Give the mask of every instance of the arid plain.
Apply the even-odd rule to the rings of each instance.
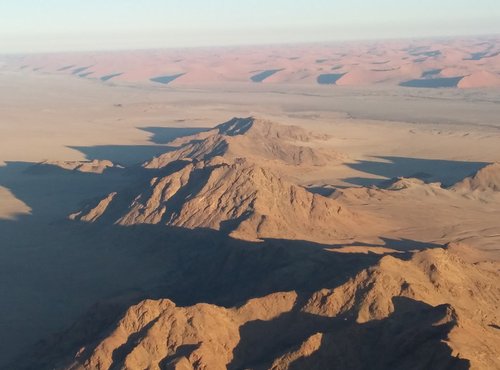
[[[251,47],[214,51],[191,50],[29,55],[0,57],[0,368],[124,369],[388,369],[494,369],[500,366],[499,302],[500,220],[500,52],[496,38],[375,44]]]

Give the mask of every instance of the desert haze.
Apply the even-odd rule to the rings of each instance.
[[[100,52],[0,55],[0,369],[177,369],[271,369],[276,370],[319,369],[500,369],[500,38],[492,36],[420,40]]]

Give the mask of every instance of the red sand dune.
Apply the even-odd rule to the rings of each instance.
[[[154,77],[183,75],[168,83],[179,86],[229,82],[252,83],[251,77],[259,73],[274,70],[279,70],[258,83],[310,85],[318,83],[318,75],[345,74],[335,82],[339,85],[362,86],[379,84],[396,85],[412,80],[466,76],[456,87],[461,88],[500,87],[500,40],[472,38],[469,39],[369,42],[275,46],[226,47],[191,49],[123,51],[41,54],[3,58],[4,69],[41,73],[55,73],[88,78],[98,80],[103,79],[115,83],[153,84],[161,86],[158,82],[150,81]],[[438,73],[428,75],[424,73],[435,70],[442,70]]]

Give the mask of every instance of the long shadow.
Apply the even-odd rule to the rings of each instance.
[[[233,352],[233,359],[227,368],[232,370],[250,368],[270,368],[277,353],[283,353],[299,348],[300,344],[316,333],[321,333],[321,340],[318,348],[310,356],[298,356],[287,368],[296,370],[303,369],[360,369],[433,369],[469,369],[470,365],[468,360],[453,357],[451,348],[444,342],[452,328],[456,325],[456,319],[445,320],[450,306],[444,305],[433,307],[419,301],[403,297],[393,297],[394,311],[389,317],[360,324],[355,322],[355,313],[349,313],[340,317],[324,317],[300,311],[300,303],[290,312],[281,315],[277,318],[269,321],[251,321],[240,328],[240,342]]]
[[[153,134],[150,141],[156,144],[166,144],[178,138],[179,138],[196,134],[210,130],[210,128],[188,127],[139,127],[139,129],[147,132]]]
[[[383,242],[383,247],[390,249],[394,251],[401,252],[396,256],[401,259],[406,259],[411,258],[412,252],[426,249],[443,248],[442,244],[433,243],[429,242],[422,242],[414,240],[404,239],[396,239],[381,237],[378,238]],[[372,243],[357,242],[350,244],[334,244],[329,246],[329,250],[334,250],[337,248],[342,248],[351,246],[368,247],[372,247],[375,245]]]
[[[261,83],[268,78],[275,74],[280,72],[284,70],[285,69],[272,69],[268,70],[262,71],[250,77],[250,80],[255,83]]]
[[[381,177],[384,179],[356,177],[342,179],[346,182],[356,185],[366,186],[383,184],[389,179],[400,177],[412,177],[421,179],[427,182],[441,182],[444,186],[448,186],[452,185],[466,177],[471,175],[488,164],[485,162],[473,162],[429,159],[389,156],[375,156],[373,160],[364,160],[346,165],[356,170]]]
[[[91,160],[97,159],[100,160],[109,160],[116,164],[128,166],[142,163],[151,158],[160,155],[173,149],[171,147],[160,145],[103,145],[99,146],[69,146],[69,148],[79,151],[85,155],[86,159]]]
[[[185,75],[185,73],[179,73],[181,74],[169,75],[159,76],[150,78],[150,81],[159,83],[167,85],[168,84],[181,77]]]
[[[57,335],[37,345],[36,369],[52,368],[55,360],[68,353],[74,354],[77,349],[114,322],[127,307],[145,298],[169,298],[182,305],[206,302],[227,306],[233,306],[248,299],[279,291],[313,292],[325,287],[334,287],[346,281],[363,269],[376,263],[382,256],[371,254],[340,254],[327,251],[325,245],[301,241],[271,239],[256,243],[232,239],[226,233],[205,229],[192,230],[158,225],[117,226],[111,223],[84,223],[67,221],[67,215],[80,208],[89,198],[97,198],[116,190],[139,187],[148,182],[157,172],[138,168],[120,171],[105,171],[102,175],[83,173],[56,168],[46,172],[30,171],[34,163],[10,162],[0,169],[0,183],[31,208],[31,214],[18,216],[16,220],[0,220],[0,342],[4,343],[0,353],[0,366],[44,338],[69,327],[70,339],[65,335]],[[25,357],[26,368],[31,368],[30,357]],[[174,165],[160,171],[175,171]]]
[[[111,145],[89,146],[69,146],[69,148],[79,151],[84,154],[87,160],[109,160],[114,163],[128,166],[142,163],[151,158],[175,149],[175,148],[164,145],[176,139],[210,130],[210,128],[190,127],[139,127],[137,128],[152,134],[150,141],[156,145]]]
[[[338,73],[336,74],[322,74],[317,77],[317,83],[320,84],[324,85],[327,84],[337,84],[335,83],[347,73]]]
[[[407,81],[402,82],[398,85],[404,87],[423,88],[456,88],[460,81],[466,76],[459,76],[455,77],[439,77],[429,78],[415,79]]]

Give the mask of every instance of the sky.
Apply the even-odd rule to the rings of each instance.
[[[438,36],[452,36],[500,34],[500,0],[260,0],[0,0],[0,53],[13,53],[90,50],[159,48],[231,45],[318,42],[361,39],[416,38]]]

